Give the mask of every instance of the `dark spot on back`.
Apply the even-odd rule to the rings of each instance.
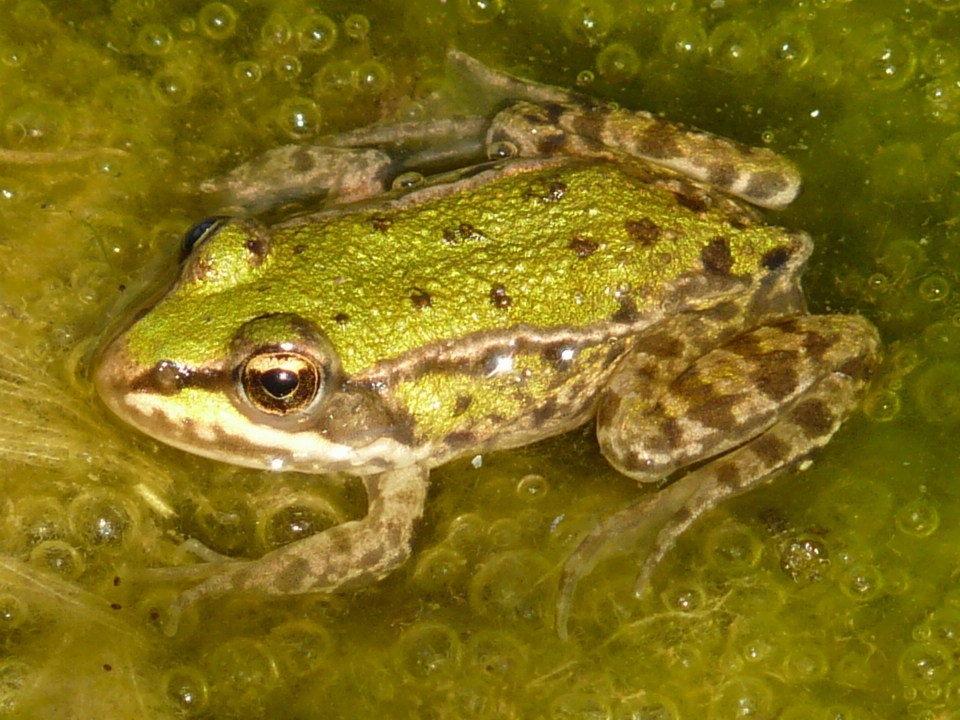
[[[348,314],[344,313],[337,313],[333,318],[335,323],[341,327],[345,327],[348,323],[350,319]]]
[[[638,220],[630,219],[626,220],[624,224],[625,229],[630,237],[645,246],[650,246],[657,242],[660,238],[662,234],[662,228],[648,217],[644,217]]]
[[[267,245],[261,239],[253,238],[255,239],[250,239],[245,242],[245,248],[250,253],[258,260],[262,260],[267,254]]]
[[[618,298],[619,304],[619,308],[611,317],[612,322],[625,323],[631,323],[636,321],[639,315],[635,300],[629,294],[623,294]]]
[[[391,228],[393,221],[386,217],[376,216],[372,220],[372,226],[375,231],[385,233]]]
[[[491,304],[498,309],[507,309],[512,306],[512,300],[508,295],[505,287],[501,284],[496,284],[490,289],[489,297]]]
[[[812,398],[799,403],[792,411],[791,416],[795,423],[802,428],[807,437],[812,439],[824,436],[832,432],[835,418],[832,412],[822,400]]]
[[[468,410],[474,400],[471,395],[458,395],[456,399],[453,414],[454,417],[460,416]]]
[[[296,244],[292,249],[292,254],[296,256],[302,255],[306,250],[307,245],[303,244]]]
[[[691,186],[686,186],[681,190],[674,193],[675,199],[680,206],[698,214],[704,214],[710,207],[710,201],[708,196]]]
[[[410,295],[410,299],[415,309],[421,310],[432,307],[432,296],[427,292],[418,288],[414,288]]]
[[[705,245],[701,252],[701,260],[706,271],[714,274],[725,275],[729,274],[733,266],[733,257],[726,239],[718,236]]]
[[[595,241],[578,236],[573,238],[568,244],[568,248],[572,250],[579,258],[584,259],[590,256],[596,252],[599,246]]]
[[[791,248],[786,246],[782,246],[768,251],[763,257],[761,263],[769,272],[776,272],[782,269],[786,264],[792,255]]]

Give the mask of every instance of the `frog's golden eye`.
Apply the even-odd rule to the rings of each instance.
[[[312,358],[297,352],[269,350],[252,356],[240,370],[240,384],[244,394],[250,403],[260,411],[271,415],[282,416],[303,411],[308,408],[321,393],[324,381],[322,370]]]

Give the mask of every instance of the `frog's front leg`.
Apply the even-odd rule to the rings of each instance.
[[[759,327],[730,339],[699,357],[673,378],[662,378],[660,367],[671,368],[671,358],[658,354],[638,352],[621,366],[602,398],[598,415],[598,435],[605,457],[622,472],[641,481],[658,481],[700,461],[716,458],[659,492],[607,519],[585,539],[564,566],[557,615],[558,630],[563,636],[575,583],[594,565],[601,551],[613,539],[629,531],[657,535],[644,560],[634,589],[638,596],[644,591],[655,568],[686,528],[723,500],[763,483],[784,470],[801,467],[817,449],[822,448],[856,406],[879,357],[879,339],[873,326],[858,316],[803,316]],[[683,343],[676,343],[677,353],[682,353]]]
[[[368,512],[364,518],[339,525],[306,539],[278,549],[256,560],[207,565],[203,568],[215,574],[180,595],[175,604],[168,632],[174,634],[181,612],[200,599],[238,592],[275,596],[339,590],[375,583],[403,563],[410,556],[415,528],[422,515],[428,487],[428,469],[415,465],[363,478],[368,496]]]

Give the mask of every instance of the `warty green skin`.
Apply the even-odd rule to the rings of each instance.
[[[243,466],[316,473],[347,472],[364,478],[370,501],[367,518],[331,529],[252,561],[204,567],[205,580],[179,597],[180,610],[200,598],[235,591],[281,594],[336,590],[378,580],[407,558],[425,501],[429,469],[467,454],[524,445],[597,419],[601,449],[619,470],[641,481],[659,480],[682,467],[715,458],[667,489],[604,521],[564,567],[558,621],[562,631],[574,586],[608,537],[648,524],[659,531],[641,575],[641,585],[681,531],[720,501],[807,461],[855,407],[877,362],[880,343],[873,327],[859,317],[807,316],[799,279],[812,248],[808,235],[763,225],[741,204],[670,171],[639,160],[563,157],[508,160],[416,188],[333,209],[267,229],[252,220],[231,220],[214,226],[192,250],[170,292],[104,347],[94,377],[100,395],[113,412],[150,435],[185,450]],[[319,389],[304,405],[280,413],[263,411],[241,380],[257,358],[293,356],[320,372]]]

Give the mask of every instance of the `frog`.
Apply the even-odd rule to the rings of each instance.
[[[640,594],[681,534],[720,503],[789,472],[804,469],[856,408],[878,366],[882,349],[875,326],[857,314],[810,315],[800,281],[814,246],[808,233],[767,224],[756,207],[782,208],[795,198],[801,183],[794,165],[779,155],[488,68],[468,55],[451,50],[447,60],[506,98],[486,117],[377,125],[340,136],[309,150],[285,148],[218,184],[218,193],[294,157],[296,185],[321,185],[322,207],[268,224],[255,213],[211,216],[186,233],[176,279],[104,340],[92,371],[93,382],[104,405],[123,421],[165,444],[218,461],[265,471],[352,475],[362,483],[368,499],[366,514],[254,558],[167,569],[197,579],[177,596],[171,622],[199,601],[242,592],[264,597],[349,591],[378,582],[409,560],[427,507],[431,470],[455,460],[523,446],[594,423],[602,455],[622,474],[657,488],[599,522],[560,568],[555,623],[564,638],[575,588],[614,539],[642,529],[652,534],[634,588]],[[469,151],[436,149],[450,136],[468,140]],[[259,180],[252,200],[231,190],[234,203],[261,208]]]

